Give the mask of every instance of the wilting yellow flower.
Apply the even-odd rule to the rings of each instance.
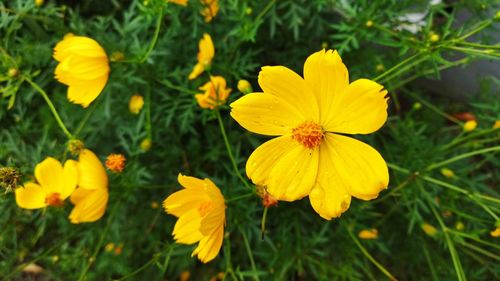
[[[204,263],[207,263],[216,257],[222,245],[224,233],[225,215],[225,207],[224,198],[217,186],[209,179],[200,179],[179,174],[178,182],[185,188],[172,194],[162,202],[166,212],[179,218],[174,227],[173,236],[177,243],[186,244],[192,244],[199,242],[197,248],[193,251],[192,256],[197,255],[198,259]]]
[[[55,78],[60,82],[68,86],[67,96],[70,102],[82,105],[85,109],[101,93],[107,82],[110,70],[108,62],[108,58],[103,48],[94,40],[88,37],[68,35],[54,47],[54,57],[59,63],[55,70]]]
[[[436,228],[433,226],[429,224],[424,222],[421,226],[422,230],[428,235],[431,236],[435,236],[437,233],[438,232]]]
[[[218,0],[200,0],[201,3],[205,6],[201,13],[204,17],[205,18],[205,22],[209,22],[217,15],[219,8]]]
[[[168,2],[184,6],[187,6],[188,0],[167,0],[167,2]]]
[[[455,177],[455,176],[454,172],[450,169],[446,168],[442,168],[440,172],[441,172],[441,174],[447,178],[451,178]]]
[[[205,33],[202,38],[199,42],[199,50],[197,56],[198,63],[194,67],[192,71],[189,75],[188,79],[191,80],[195,79],[197,77],[207,69],[210,67],[212,59],[213,59],[215,51],[214,47],[213,42],[209,34]]]
[[[500,120],[496,120],[498,121],[495,121],[492,127],[494,129],[500,128]]]
[[[490,235],[493,237],[500,237],[500,227],[497,227],[496,229],[490,232]]]
[[[378,237],[378,230],[373,228],[374,229],[366,229],[362,230],[358,233],[358,237],[361,239],[370,240],[377,239]]]
[[[123,154],[111,154],[109,155],[108,155],[105,163],[106,167],[107,168],[111,171],[115,173],[121,173],[125,167],[126,159]]]
[[[78,175],[77,164],[75,160],[67,160],[64,164],[64,166],[57,160],[51,157],[48,157],[44,160],[35,166],[35,177],[38,183],[32,182],[25,183],[23,187],[19,187],[15,191],[16,202],[19,207],[27,209],[36,209],[48,206],[62,206],[64,200],[70,196],[76,188]]]
[[[70,198],[71,201],[75,206],[69,216],[71,223],[76,223],[93,222],[101,218],[105,212],[109,196],[108,191],[108,178],[105,170],[101,162],[93,152],[85,148],[79,155],[78,166],[79,177],[78,178],[78,187],[73,193]]]
[[[381,190],[386,189],[389,181],[388,168],[382,156],[372,147],[343,134],[367,134],[377,131],[387,120],[387,92],[382,85],[367,79],[359,79],[349,84],[348,71],[337,52],[323,50],[310,55],[304,66],[304,79],[288,68],[281,66],[264,66],[259,75],[258,81],[264,93],[255,93],[247,94],[231,104],[231,115],[241,126],[255,133],[271,136],[279,136],[259,146],[248,159],[246,166],[247,175],[255,184],[266,186],[269,193],[279,200],[294,201],[309,195],[310,204],[318,214],[328,220],[339,216],[348,209],[352,196],[364,200],[370,200],[376,198]]]
[[[240,80],[239,79],[237,86],[238,89],[241,93],[246,94],[251,93],[253,90],[251,84],[246,80],[242,80],[244,79]]]
[[[133,114],[137,114],[140,112],[144,105],[144,100],[143,96],[138,94],[134,94],[130,99],[129,102],[129,111]]]
[[[196,94],[195,97],[200,107],[213,109],[218,106],[224,104],[230,93],[232,89],[226,87],[226,80],[221,76],[211,76],[210,78],[211,80],[199,88],[201,90],[205,93]]]
[[[468,132],[472,131],[477,128],[478,123],[477,125],[477,121],[473,120],[468,120],[470,121],[466,121],[463,126],[463,130],[466,132]]]

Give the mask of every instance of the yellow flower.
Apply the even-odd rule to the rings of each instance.
[[[378,237],[378,230],[373,228],[374,229],[367,229],[361,230],[358,234],[358,236],[360,239],[369,240],[377,239]]]
[[[241,126],[255,133],[271,136],[280,136],[263,144],[254,151],[247,161],[246,168],[247,175],[255,184],[265,186],[270,194],[278,200],[293,201],[309,195],[310,204],[318,214],[328,220],[339,216],[348,209],[352,196],[364,200],[370,200],[376,198],[381,190],[386,189],[389,181],[388,168],[382,156],[372,147],[343,134],[367,134],[377,131],[387,120],[387,92],[382,85],[367,79],[359,79],[349,84],[348,71],[337,52],[323,50],[310,55],[304,66],[304,79],[288,68],[281,66],[267,66],[262,68],[258,80],[263,92],[247,94],[231,104],[231,115]]]
[[[500,128],[500,120],[496,120],[493,125],[492,128],[495,129]]]
[[[167,2],[168,2],[184,6],[187,6],[188,0],[167,0]]]
[[[468,120],[470,121],[466,121],[463,126],[463,130],[466,132],[468,132],[472,131],[477,128],[478,123],[477,125],[477,121],[473,120]]]
[[[85,148],[79,155],[78,166],[79,177],[78,178],[78,187],[73,193],[70,198],[71,201],[75,206],[69,216],[70,221],[75,224],[87,222],[93,222],[101,218],[105,212],[109,196],[108,191],[108,178],[105,170],[101,162],[93,152]]]
[[[205,7],[201,12],[205,19],[205,22],[209,22],[217,15],[219,8],[218,0],[200,0],[200,1]]]
[[[129,111],[133,114],[139,114],[139,113],[143,107],[144,103],[144,97],[138,94],[135,94],[130,98],[129,103]]]
[[[44,0],[36,0],[34,1],[36,6],[39,7],[43,5],[44,4]]]
[[[103,48],[94,40],[88,37],[68,35],[54,47],[54,57],[59,63],[55,70],[55,78],[60,82],[68,86],[67,96],[70,101],[76,104],[81,104],[85,109],[101,93],[107,82],[110,70],[108,62],[108,58]]]
[[[111,171],[115,173],[121,173],[125,167],[126,159],[123,154],[112,154],[108,155],[105,163],[106,167]]]
[[[196,94],[195,97],[200,107],[205,108],[213,109],[219,105],[224,104],[230,93],[232,89],[226,87],[226,80],[221,76],[211,76],[210,78],[211,80],[199,88],[201,90],[205,93]]]
[[[195,79],[197,77],[207,69],[210,67],[215,52],[213,42],[209,34],[205,33],[202,38],[199,42],[199,51],[197,57],[198,63],[194,67],[192,71],[189,75],[188,79],[191,80]]]
[[[490,234],[491,236],[497,238],[495,237],[500,237],[500,227],[497,227],[496,229],[490,232]]]
[[[239,80],[237,86],[238,89],[241,93],[246,94],[251,93],[253,90],[251,84],[246,80]]]
[[[217,186],[209,179],[200,179],[179,174],[178,181],[185,189],[176,192],[170,195],[163,203],[166,212],[179,218],[174,227],[173,236],[177,243],[186,244],[192,244],[199,242],[197,248],[193,251],[192,256],[197,255],[198,259],[204,263],[207,263],[216,257],[221,248],[224,234],[225,214],[225,207],[224,198]]]
[[[433,226],[429,224],[424,222],[421,226],[422,230],[428,235],[431,236],[435,236],[437,233],[438,232],[436,228]]]
[[[429,40],[432,42],[436,42],[440,40],[440,38],[439,34],[436,33],[432,31],[429,34]]]
[[[51,157],[48,157],[44,160],[35,166],[35,177],[38,183],[32,182],[25,183],[23,187],[17,188],[15,191],[16,202],[19,207],[27,209],[36,209],[48,206],[62,206],[64,200],[70,196],[77,186],[78,171],[76,161],[72,160],[67,160],[64,164],[64,166],[57,160]]]

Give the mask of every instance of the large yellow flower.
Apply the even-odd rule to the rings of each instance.
[[[75,160],[67,160],[64,164],[64,166],[57,160],[51,157],[48,157],[44,160],[35,166],[35,177],[38,183],[32,182],[25,183],[23,187],[20,187],[15,190],[15,196],[17,205],[22,208],[29,209],[36,209],[48,206],[62,206],[64,200],[72,194],[76,187],[77,183],[77,165]]]
[[[110,70],[108,62],[108,58],[103,48],[94,40],[88,37],[68,35],[54,47],[54,57],[59,63],[55,70],[55,78],[60,82],[68,86],[67,96],[70,102],[82,105],[85,109],[101,93],[107,82]]]
[[[196,94],[195,97],[200,107],[205,108],[213,109],[218,106],[224,104],[230,93],[232,89],[230,88],[226,88],[226,80],[221,76],[211,76],[209,81],[199,88],[201,90],[205,92],[201,94]]]
[[[105,170],[101,162],[98,158],[92,151],[86,149],[79,153],[78,168],[78,187],[73,193],[70,198],[71,201],[75,206],[69,216],[70,221],[73,223],[93,222],[99,219],[104,215],[109,197],[108,190],[108,178]]]
[[[209,68],[215,52],[213,42],[209,34],[205,33],[202,38],[199,42],[199,51],[197,57],[198,63],[194,67],[188,78],[189,80],[193,80],[206,70],[205,69]]]
[[[326,220],[338,216],[349,208],[352,196],[364,200],[375,199],[381,190],[387,188],[389,180],[387,165],[379,153],[368,145],[343,134],[369,134],[379,129],[387,120],[387,91],[380,85],[368,79],[359,79],[349,84],[348,71],[337,52],[323,50],[309,56],[304,65],[304,79],[288,68],[281,66],[271,66],[263,67],[259,75],[258,81],[264,93],[252,93],[244,96],[231,104],[231,116],[242,126],[248,130],[260,134],[272,136],[280,136],[263,144],[254,151],[247,161],[246,168],[247,175],[255,184],[266,186],[269,193],[278,200],[293,201],[309,195],[310,202],[315,211]]]
[[[216,257],[221,248],[224,234],[225,214],[225,207],[224,198],[217,186],[209,179],[202,180],[197,178],[185,176],[179,174],[178,181],[185,189],[176,192],[170,195],[163,203],[166,212],[179,218],[174,227],[173,236],[177,243],[186,244],[192,244],[199,242],[197,248],[193,251],[192,256],[197,255],[198,259],[204,263],[207,263]]]

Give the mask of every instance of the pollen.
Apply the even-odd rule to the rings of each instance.
[[[324,136],[324,132],[320,125],[314,122],[310,121],[306,121],[298,126],[292,130],[292,138],[307,148],[312,149],[319,146]]]
[[[50,193],[45,199],[45,203],[50,206],[56,207],[60,207],[63,205],[63,201],[61,200],[60,195],[59,193]]]

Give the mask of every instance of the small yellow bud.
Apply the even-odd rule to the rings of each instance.
[[[497,227],[496,229],[490,232],[490,234],[491,236],[497,238],[495,237],[500,237],[500,227]]]
[[[69,141],[68,145],[68,149],[72,155],[76,156],[80,154],[80,153],[85,147],[83,142],[77,139],[73,139]]]
[[[142,141],[140,144],[141,149],[144,151],[148,151],[150,150],[152,146],[152,142],[151,139],[147,138],[143,140]]]
[[[124,59],[125,57],[124,53],[119,51],[116,51],[111,54],[110,59],[113,62],[120,61]]]
[[[188,271],[185,271],[181,272],[181,273],[179,277],[179,281],[188,281],[190,278],[190,272]]]
[[[475,128],[476,130],[477,125],[478,125],[476,121],[474,120],[470,120],[466,122],[465,122],[463,126],[463,130],[466,132],[469,132],[474,130]]]
[[[245,11],[245,12],[247,15],[251,15],[253,13],[253,9],[251,7],[247,7]]]
[[[327,49],[328,47],[328,43],[326,42],[322,42],[321,47],[323,49]]]
[[[157,209],[159,207],[159,203],[156,201],[151,202],[151,205],[150,205],[152,209]]]
[[[367,22],[366,20],[365,26],[369,28],[373,26],[373,24],[374,24],[372,20],[368,20]]]
[[[106,252],[110,252],[114,250],[115,246],[114,243],[109,243],[105,245],[105,250]]]
[[[441,171],[440,171],[443,176],[447,178],[454,178],[455,176],[454,172],[450,169],[446,168],[442,168]]]
[[[437,229],[433,226],[427,223],[423,223],[421,226],[422,230],[428,235],[431,236],[435,236],[437,233],[438,232]]]
[[[241,79],[243,80],[239,80],[237,86],[238,90],[244,94],[247,94],[252,92],[253,90],[251,85],[247,80]]]
[[[139,114],[144,105],[144,97],[138,94],[135,94],[130,98],[129,103],[129,111],[133,114]]]
[[[51,257],[51,259],[53,263],[57,263],[59,260],[59,256],[55,255]]]
[[[368,240],[373,240],[378,238],[378,230],[373,228],[371,229],[366,229],[362,230],[358,233],[358,237],[361,239]]]
[[[44,4],[44,0],[36,0],[34,1],[36,6],[39,7],[43,5]]]
[[[440,36],[437,34],[431,31],[429,34],[429,40],[432,42],[436,42],[440,40]]]
[[[415,102],[413,105],[413,109],[416,110],[420,110],[422,106],[423,105],[419,102]]]
[[[497,129],[500,128],[500,120],[496,120],[493,125],[492,127],[493,129]]]
[[[460,231],[464,230],[465,227],[464,224],[460,221],[456,223],[455,228],[456,230]]]
[[[375,68],[377,72],[383,72],[385,70],[385,66],[383,64],[379,64],[375,66],[377,67]]]
[[[7,75],[12,78],[18,75],[19,73],[18,69],[14,68],[10,68],[8,71]]]
[[[106,167],[111,171],[115,173],[121,173],[125,167],[126,159],[123,154],[112,154],[108,155],[105,163]]]
[[[494,17],[494,20],[500,21],[500,11],[497,11]]]

